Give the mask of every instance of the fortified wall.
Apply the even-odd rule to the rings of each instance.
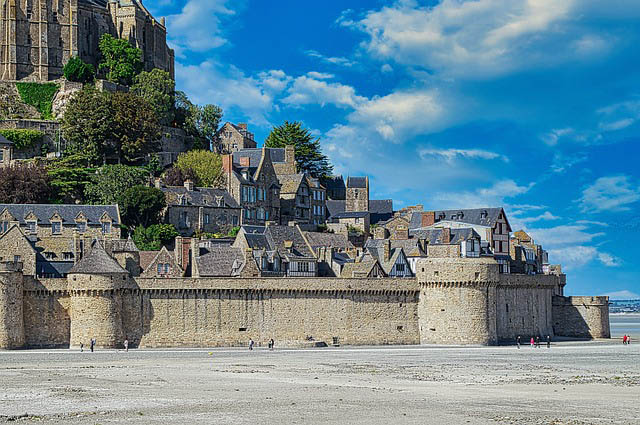
[[[495,344],[505,341],[512,342],[520,334],[525,340],[532,336],[564,336],[598,338],[609,336],[608,301],[606,297],[564,297],[555,295],[564,283],[564,275],[507,275],[498,273],[498,263],[489,259],[441,259],[421,259],[417,266],[417,279],[261,278],[133,278],[126,272],[70,274],[67,279],[36,279],[22,275],[20,263],[0,263],[0,348],[43,347],[74,347],[95,338],[99,347],[120,347],[126,338],[133,347],[198,347],[245,345],[250,338],[261,344],[274,337],[279,346],[303,346],[309,339],[348,345],[397,344]]]

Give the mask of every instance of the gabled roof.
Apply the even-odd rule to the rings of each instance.
[[[346,185],[346,187],[351,188],[366,188],[367,186],[367,177],[348,177]]]
[[[365,276],[369,276],[375,266],[379,264],[376,259],[372,258],[358,262],[353,262],[345,263],[342,269],[340,277],[343,278],[349,278]]]
[[[422,249],[418,239],[414,238],[409,239],[399,240],[390,240],[390,246],[391,250],[401,248],[404,252],[407,257],[422,257],[427,256]],[[365,243],[365,247],[366,249],[370,248],[383,249],[384,247],[385,240],[368,239]]]
[[[417,239],[424,240],[429,244],[443,244],[443,238],[444,232],[442,228],[424,228],[420,229],[410,230],[410,236]],[[449,244],[458,244],[464,241],[481,238],[480,236],[473,228],[469,227],[470,228],[450,228],[450,240]]]
[[[296,194],[298,190],[301,185],[305,180],[305,174],[299,173],[300,174],[278,175],[277,177],[281,186],[280,194]]]
[[[276,251],[281,258],[291,259],[294,258],[315,258],[314,253],[300,230],[297,226],[285,226],[274,225],[270,226],[242,226],[242,232],[249,247],[255,250]],[[290,249],[286,246],[291,243]]]
[[[129,235],[128,239],[120,239],[112,241],[113,247],[113,252],[139,252],[139,250],[130,236]]]
[[[326,203],[326,207],[329,217],[331,217],[337,214],[345,212],[346,206],[346,201],[342,200],[327,200]]]
[[[0,204],[0,213],[7,209],[9,213],[19,221],[21,225],[25,225],[25,218],[31,213],[38,217],[38,225],[46,225],[50,224],[50,218],[57,214],[61,216],[64,224],[74,224],[77,216],[82,212],[86,217],[89,225],[99,225],[102,217],[105,213],[114,220],[114,224],[119,225],[120,216],[118,206],[114,205],[101,206],[97,205],[86,205],[26,204]]]
[[[100,243],[95,243],[90,252],[71,268],[68,274],[112,274],[110,273],[128,274],[128,272],[120,266],[120,264],[107,253]]]
[[[172,186],[160,188],[167,198],[167,205],[181,205],[178,199],[180,197],[187,197],[187,205],[193,206],[204,207],[237,208],[240,208],[235,199],[230,195],[228,191],[222,189],[208,188],[196,188],[192,191],[187,190],[185,186]],[[217,200],[222,200],[219,206]]]
[[[244,267],[245,261],[245,257],[242,248],[226,247],[217,246],[211,248],[208,253],[196,259],[199,273],[201,277],[226,277],[237,276],[240,270]]]
[[[369,200],[369,211],[371,215],[371,223],[376,224],[380,222],[385,221],[393,217],[393,200]],[[338,214],[346,212],[346,200],[327,200],[326,203],[327,212],[329,217],[333,217]]]
[[[469,209],[447,210],[443,210],[435,211],[435,222],[444,221],[452,221],[492,227],[495,225],[500,215],[504,210],[500,207],[496,208],[483,208]]]
[[[309,232],[304,232],[304,235],[311,246],[314,250],[320,247],[329,247],[346,250],[354,249],[354,245],[348,240],[347,236],[340,234],[331,233]]]
[[[402,247],[390,247],[389,258],[385,260],[384,251],[384,245],[382,244],[375,243],[366,249],[365,253],[362,258],[363,261],[372,259],[372,258],[377,260],[386,274],[390,274],[399,257],[404,257],[406,261],[406,256],[403,251]],[[380,241],[384,243],[384,240]]]
[[[0,134],[0,145],[12,145],[15,144],[11,141],[10,141]]]
[[[246,148],[232,153],[233,157],[233,161],[234,165],[239,166],[241,157],[249,157],[249,168],[257,168],[260,164],[263,154],[263,148]],[[285,148],[266,148],[269,152],[272,163],[285,162]]]

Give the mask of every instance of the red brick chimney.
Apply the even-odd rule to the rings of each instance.
[[[222,167],[224,171],[227,175],[231,174],[233,160],[231,154],[225,154],[227,155],[222,155]]]
[[[431,211],[427,212],[423,212],[422,214],[421,227],[425,227],[433,225],[435,222],[435,211]]]

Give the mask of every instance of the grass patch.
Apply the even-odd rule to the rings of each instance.
[[[52,103],[55,95],[59,89],[59,85],[54,83],[29,83],[21,82],[16,84],[17,89],[21,97],[23,102],[36,108],[41,113],[41,119],[48,120],[53,120],[52,109]]]
[[[21,129],[0,129],[0,135],[4,136],[8,140],[14,144],[14,148],[17,150],[27,149],[32,147],[36,144],[41,142],[45,133],[37,130]]]

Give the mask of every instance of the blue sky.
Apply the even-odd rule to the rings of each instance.
[[[640,132],[640,4],[636,1],[551,0],[399,1],[288,1],[164,0],[147,4],[156,17],[167,16],[170,45],[176,49],[176,84],[198,103],[216,103],[225,109],[224,121],[247,122],[261,142],[272,127],[286,120],[300,120],[317,135],[339,174],[371,176],[373,198],[393,198],[396,208],[421,203],[428,209],[489,206],[504,206],[514,229],[524,228],[550,252],[552,262],[562,263],[568,275],[567,294],[605,294],[640,298],[640,213]]]

